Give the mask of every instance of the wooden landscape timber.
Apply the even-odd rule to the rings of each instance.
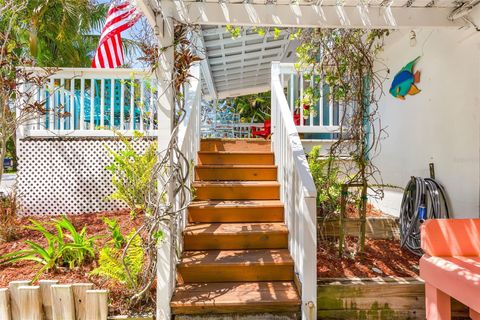
[[[366,237],[374,239],[399,239],[400,233],[397,218],[385,216],[386,217],[367,217],[366,224]],[[338,237],[340,234],[339,230],[340,226],[340,223],[338,219],[328,219],[330,220],[319,221],[319,232],[322,237]],[[358,236],[359,232],[360,222],[359,218],[347,218],[344,220],[345,232],[345,236]]]
[[[331,320],[343,319],[348,320],[403,320],[408,319],[413,320],[426,318],[425,311],[425,293],[424,282],[418,278],[407,278],[385,277],[368,279],[352,278],[324,278],[318,280],[317,293],[317,313],[318,319]],[[468,319],[468,308],[456,301],[452,302],[452,319]]]
[[[24,319],[39,320],[107,320],[108,307],[107,300],[108,290],[91,290],[94,285],[89,283],[73,284],[60,284],[55,280],[40,280],[38,286],[31,285],[31,281],[11,281],[8,288],[0,288],[0,319],[5,320],[20,320]]]

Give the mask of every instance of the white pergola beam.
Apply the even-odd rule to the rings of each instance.
[[[200,67],[202,72],[203,78],[206,84],[209,94],[210,98],[216,99],[217,95],[216,89],[214,84],[211,70],[206,51],[204,39],[201,30],[196,35],[196,46],[202,59],[200,62]]]
[[[333,28],[341,27],[346,28],[386,28],[391,29],[429,27],[457,27],[462,26],[462,21],[453,22],[447,19],[452,9],[433,7],[429,8],[409,7],[391,7],[393,6],[363,8],[354,6],[333,6],[299,5],[292,4],[288,5],[208,2],[187,2],[180,0],[162,0],[162,5],[166,4],[174,6],[175,19],[184,23],[204,25],[221,25],[289,27],[316,28],[314,27]]]
[[[260,85],[249,87],[235,89],[231,89],[223,91],[219,91],[218,93],[218,97],[219,99],[223,99],[229,97],[235,97],[245,95],[260,93],[269,91],[271,89],[271,85],[270,84],[266,84],[264,85]]]

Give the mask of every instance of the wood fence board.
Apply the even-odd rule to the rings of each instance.
[[[24,280],[20,280],[16,281],[11,281],[9,284],[10,301],[11,311],[11,316],[12,320],[21,320],[19,311],[18,292],[18,288],[22,286],[28,286],[30,283],[30,281]]]
[[[88,320],[107,320],[108,314],[108,290],[86,290],[86,304],[88,305],[87,312],[86,316]]]
[[[43,314],[41,301],[40,288],[39,286],[19,286],[18,289],[18,294],[19,312],[21,319],[36,320],[43,320]]]
[[[10,304],[10,296],[8,288],[0,288],[0,319],[9,320],[11,320],[11,316],[10,309],[11,311]]]
[[[51,286],[54,285],[58,284],[59,280],[39,280],[40,291],[42,302],[42,306],[45,318],[45,320],[53,320],[52,309],[52,299]]]
[[[376,279],[320,279],[317,290],[318,290],[318,311],[317,315],[319,319],[361,319],[368,320],[372,319],[382,320],[425,319],[424,283],[421,280],[412,278],[378,278]],[[454,301],[452,305],[452,312],[455,317],[468,317],[468,309],[459,303]]]
[[[72,285],[73,294],[74,298],[76,320],[87,320],[86,315],[86,306],[87,308],[86,299],[86,294],[87,290],[91,290],[93,288],[93,284],[91,283],[76,283]]]
[[[399,239],[399,231],[398,220],[393,217],[367,217],[366,226],[366,237],[376,239]],[[339,222],[336,218],[331,220],[320,221],[319,231],[322,236],[327,237],[339,237]],[[359,219],[350,218],[345,220],[345,234],[351,236],[358,236],[360,224]]]
[[[72,289],[72,285],[51,285],[52,299],[52,312],[53,320],[75,320],[75,311],[73,293]]]

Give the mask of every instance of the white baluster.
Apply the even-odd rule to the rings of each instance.
[[[139,129],[143,132],[144,128],[144,110],[146,105],[144,100],[145,96],[144,92],[145,88],[145,79],[140,79],[140,121],[140,125]]]
[[[300,126],[303,127],[304,125],[304,120],[303,105],[304,91],[304,87],[303,74],[301,71],[299,79],[300,91],[299,107],[300,121]]]
[[[100,124],[100,125],[103,130],[104,125],[105,107],[105,79],[102,78],[100,82]]]
[[[135,93],[135,82],[134,77],[131,81],[131,85],[130,102],[130,130],[135,130],[135,125],[134,127],[135,121],[135,107],[134,103],[135,101],[134,97]]]
[[[54,79],[52,78],[50,79],[49,92],[49,130],[54,130],[56,129],[55,120],[55,88]]]
[[[91,79],[90,98],[90,130],[94,130],[95,129],[94,125],[95,103],[95,79]]]
[[[66,117],[66,113],[65,94],[65,79],[61,77],[60,84],[59,92],[60,96],[60,100],[61,110],[58,111],[62,112],[59,114],[60,130],[64,130],[65,123]]]
[[[112,78],[110,80],[111,87],[110,102],[110,129],[116,128],[115,127],[115,80],[116,79]]]
[[[82,76],[80,84],[80,112],[79,117],[80,115],[79,124],[79,128],[80,130],[84,130],[85,114],[85,80]]]
[[[123,79],[121,80],[120,81],[121,85],[120,102],[120,125],[119,129],[122,130],[124,130],[124,120],[125,114],[124,116],[125,97],[125,84]]]
[[[69,130],[75,130],[75,121],[74,123],[75,117],[75,79],[71,79],[70,82],[70,105],[69,109],[70,117],[70,121]]]

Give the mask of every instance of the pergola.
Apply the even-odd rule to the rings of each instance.
[[[282,32],[278,38],[267,32],[263,37],[245,27],[240,37],[234,39],[225,29],[225,25],[272,28],[309,28],[320,27],[412,29],[419,28],[451,28],[476,27],[473,20],[468,17],[472,10],[480,11],[475,7],[479,0],[465,1],[443,0],[257,0],[235,0],[231,1],[215,0],[198,1],[190,0],[137,0],[138,4],[142,9],[161,39],[165,25],[163,18],[171,18],[178,22],[202,26],[197,44],[205,54],[205,59],[202,63],[203,91],[207,98],[221,98],[265,91],[269,90],[270,80],[269,66],[272,61],[284,61],[290,57],[295,45],[291,44],[287,32]]]
[[[164,93],[161,97],[160,106],[160,117],[172,118],[174,99],[170,84],[173,68],[173,26],[175,21],[200,26],[201,30],[197,39],[197,47],[201,48],[205,56],[201,63],[203,96],[215,99],[270,90],[271,80],[270,63],[296,57],[293,50],[295,47],[284,28],[385,28],[389,29],[450,28],[456,29],[469,27],[472,34],[480,34],[475,23],[480,13],[480,0],[461,2],[450,0],[317,0],[313,1],[299,0],[215,0],[200,1],[182,0],[137,0],[137,4],[143,11],[154,31],[163,50],[160,57],[160,67],[157,71],[160,89]],[[163,315],[168,318],[169,301],[163,296],[171,290],[171,285],[168,280],[172,270],[159,268],[157,290],[158,295],[157,304],[158,315]],[[225,29],[226,25],[249,27],[278,28],[283,30],[278,37],[272,37],[270,31],[261,37],[249,28],[243,28],[241,36],[235,39]],[[167,146],[172,124],[167,121],[159,124],[159,150]],[[161,260],[168,260],[173,254],[167,250],[159,254]]]

